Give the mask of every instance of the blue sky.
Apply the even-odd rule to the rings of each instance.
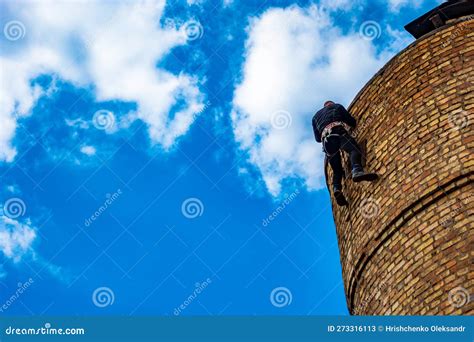
[[[328,195],[323,180],[321,151],[312,138],[310,117],[328,97],[346,105],[379,68],[412,40],[402,26],[436,5],[439,1],[394,0],[390,1],[186,1],[109,2],[105,3],[0,1],[3,34],[0,38],[1,87],[0,168],[0,202],[4,210],[0,225],[0,307],[2,314],[97,315],[347,315],[335,230]]]

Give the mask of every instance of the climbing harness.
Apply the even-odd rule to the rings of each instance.
[[[350,126],[343,122],[339,121],[335,121],[327,125],[323,130],[321,135],[322,139],[322,144],[323,150],[326,154],[326,155],[330,157],[339,151],[339,146],[336,147],[334,151],[329,151],[326,146],[330,139],[332,138],[336,138],[340,137],[340,134],[334,133],[332,133],[332,129],[335,127],[341,127],[341,126],[347,131],[345,132],[350,132],[351,129]]]
[[[349,125],[343,122],[339,121],[335,121],[325,126],[321,134],[321,136],[324,140],[325,136],[326,136],[331,133],[332,128],[339,126],[343,126],[346,131],[349,132],[350,132],[351,128]]]

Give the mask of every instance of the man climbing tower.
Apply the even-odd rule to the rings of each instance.
[[[379,177],[373,173],[366,173],[363,169],[361,161],[362,157],[359,146],[355,139],[350,135],[350,131],[356,127],[356,120],[352,116],[343,106],[332,101],[326,101],[323,108],[318,111],[312,118],[312,124],[315,138],[318,143],[322,143],[324,151],[333,171],[333,177],[332,181],[333,189],[333,194],[338,205],[343,206],[347,205],[348,203],[342,191],[342,179],[345,175],[343,170],[340,151],[341,149],[349,154],[352,167],[352,179],[354,182],[369,181],[374,181]]]

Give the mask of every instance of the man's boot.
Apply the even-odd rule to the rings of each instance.
[[[339,206],[347,206],[348,204],[348,203],[342,191],[342,186],[340,185],[333,185],[333,194],[335,198],[336,202]]]
[[[352,171],[352,179],[354,182],[369,181],[375,181],[377,178],[378,180],[378,175],[374,173],[366,173],[363,169],[362,167],[354,167],[354,169]]]

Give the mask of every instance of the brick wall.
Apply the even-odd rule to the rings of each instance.
[[[355,132],[357,140],[364,146],[368,170],[376,172],[382,177],[375,183],[353,183],[349,180],[344,182],[344,191],[350,203],[348,207],[340,208],[333,202],[333,212],[336,225],[348,307],[353,314],[377,315],[392,314],[474,314],[474,303],[468,299],[474,295],[474,129],[474,19],[464,18],[419,39],[396,56],[380,70],[360,92],[349,108],[358,121],[359,128]]]

